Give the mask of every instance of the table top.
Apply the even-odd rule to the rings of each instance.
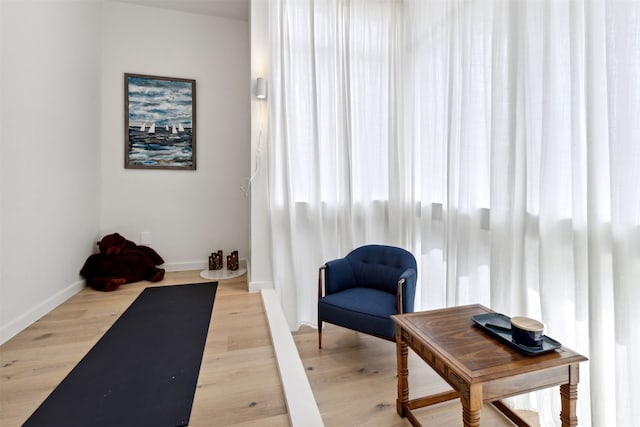
[[[409,345],[424,358],[429,356],[429,352],[440,359],[444,360],[470,383],[483,382],[490,380],[572,364],[587,360],[587,358],[564,346],[556,350],[544,354],[533,356],[526,355],[507,345],[483,331],[470,319],[473,315],[492,313],[490,309],[478,304],[475,304],[392,316],[397,325],[401,326],[405,334],[409,334],[413,342]]]

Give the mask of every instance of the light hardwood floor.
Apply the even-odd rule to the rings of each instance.
[[[410,426],[409,422],[396,414],[397,378],[396,352],[395,343],[366,335],[325,323],[323,330],[323,347],[320,351],[317,346],[317,332],[316,328],[304,327],[293,335],[323,419],[326,426]],[[410,399],[449,390],[449,386],[413,352],[409,350]],[[456,400],[415,411],[419,420],[424,426],[462,426],[462,405]],[[511,422],[490,405],[484,405],[481,416],[482,427],[514,426]],[[539,426],[537,414],[529,411],[516,411],[532,426]]]
[[[217,293],[189,426],[286,426],[290,423],[260,293],[247,293],[246,276],[236,279],[220,281]],[[105,293],[85,289],[0,347],[0,427],[20,426],[132,302],[145,287],[204,282],[196,272],[167,273],[165,280],[155,284],[144,282],[125,285],[115,292]],[[397,416],[395,409],[396,381],[395,344],[327,324],[324,329],[323,350],[317,350],[317,330],[304,327],[293,335],[323,419],[325,426],[410,426],[409,422]],[[411,390],[412,396],[441,390],[447,387],[427,366],[410,352]],[[457,402],[450,402],[420,411],[419,418],[426,426],[461,426],[461,405]],[[492,407],[485,406],[482,415],[482,426],[512,426]],[[536,414],[525,414],[530,423],[537,425]]]
[[[221,281],[218,287],[189,426],[289,426],[289,420],[276,362],[260,294],[247,292],[246,276],[237,279]],[[20,426],[125,310],[145,287],[204,282],[197,272],[167,273],[165,280],[154,284],[143,282],[128,284],[109,294],[86,288],[0,347],[0,427]]]

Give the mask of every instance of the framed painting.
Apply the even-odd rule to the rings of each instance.
[[[163,169],[196,170],[196,99],[195,80],[135,74],[125,73],[124,78],[125,104],[125,169]]]

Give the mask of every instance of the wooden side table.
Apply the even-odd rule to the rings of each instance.
[[[398,380],[397,412],[400,416],[408,418],[412,425],[421,426],[412,410],[460,397],[463,409],[463,426],[468,427],[479,427],[481,407],[484,403],[490,402],[519,426],[527,426],[526,422],[502,403],[500,399],[548,387],[559,385],[562,403],[561,416],[562,427],[577,426],[576,407],[579,376],[579,363],[588,359],[564,346],[556,350],[536,356],[528,356],[490,336],[474,325],[471,317],[478,314],[491,313],[490,309],[478,304],[392,316],[396,324]],[[408,350],[409,346],[454,389],[448,392],[409,400],[408,369]]]

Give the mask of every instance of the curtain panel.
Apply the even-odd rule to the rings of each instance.
[[[319,265],[365,243],[393,244],[411,250],[418,260],[417,310],[480,302],[507,315],[526,315],[543,320],[549,335],[591,358],[582,366],[578,401],[580,425],[631,426],[640,415],[637,405],[630,404],[640,385],[640,337],[633,327],[640,322],[640,113],[640,2],[634,0],[590,1],[586,0],[492,1],[271,0],[272,95],[270,99],[269,176],[272,235],[274,280],[291,326],[316,322],[316,278]],[[511,400],[513,406],[537,409],[543,425],[557,425],[560,410],[557,389]]]

